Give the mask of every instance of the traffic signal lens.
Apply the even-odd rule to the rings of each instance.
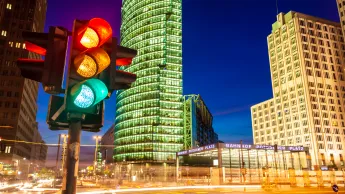
[[[84,47],[89,48],[97,47],[99,43],[99,37],[95,30],[94,30],[91,28],[87,27],[87,28],[80,41],[80,42]]]
[[[94,93],[90,87],[86,85],[82,85],[81,87],[81,91],[80,92],[75,99],[74,102],[75,105],[81,108],[87,108],[91,106],[94,102],[95,97]]]
[[[97,70],[97,65],[95,61],[89,56],[88,55],[84,55],[84,57],[81,63],[77,69],[77,73],[82,76],[88,78],[89,78],[95,75]]]
[[[99,48],[92,48],[82,53],[75,57],[74,62],[74,64],[78,74],[86,78],[90,78],[100,73],[110,65],[110,58],[109,56],[103,49]]]
[[[75,106],[79,107],[80,108],[88,108],[98,103],[104,99],[107,96],[108,92],[107,86],[100,80],[98,79],[89,79],[74,85],[71,89],[71,90],[70,94],[73,100],[70,102],[73,102]]]

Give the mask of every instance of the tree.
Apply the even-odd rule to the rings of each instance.
[[[54,173],[53,171],[46,168],[42,168],[38,173],[38,177],[42,179],[45,179],[54,178]]]

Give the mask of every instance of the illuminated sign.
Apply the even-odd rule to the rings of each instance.
[[[210,144],[212,145],[205,146],[205,148],[203,149],[208,150],[216,148],[216,144]]]
[[[204,147],[198,147],[200,148],[196,148],[194,149],[188,150],[188,153],[192,153],[199,152],[204,150]]]
[[[304,151],[304,147],[298,146],[289,146],[288,149],[290,151]]]
[[[217,145],[215,144],[210,144],[212,145],[203,146],[205,147],[200,147],[189,150],[182,151],[177,153],[178,156],[190,154],[203,151],[205,150],[209,150],[217,148]]]
[[[231,148],[240,149],[241,148],[241,144],[225,144],[225,148]],[[248,144],[242,144],[242,148],[245,149],[251,149],[252,147],[252,145]]]
[[[178,156],[183,155],[189,154],[188,153],[188,151],[182,151],[177,153]]]
[[[209,145],[192,149],[179,152],[176,154],[179,156],[191,154],[204,151],[210,150],[218,148],[218,145],[216,144],[213,144]],[[246,144],[242,144],[242,149],[249,149],[268,150],[274,150],[274,145],[258,145]],[[282,151],[306,151],[306,148],[305,148],[301,146],[277,146],[277,150]],[[219,143],[220,148],[239,149],[241,149],[241,144],[234,144],[228,143],[222,144],[224,143],[220,144]]]

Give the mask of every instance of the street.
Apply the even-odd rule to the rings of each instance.
[[[297,194],[308,194],[312,193],[317,194],[331,194],[336,193],[330,188],[324,188],[320,189],[314,188],[280,188],[269,190],[264,190],[258,185],[248,185],[245,190],[243,186],[238,186],[232,185],[234,186],[191,186],[171,187],[149,188],[121,188],[117,190],[96,188],[84,187],[80,187],[76,190],[78,194],[113,194],[117,193],[134,194],[140,193],[145,194],[149,194],[153,193],[158,194],[228,194],[226,193],[237,194],[251,193],[262,194],[275,193],[288,194],[292,193]],[[57,191],[49,190],[42,191],[22,190],[16,190],[12,189],[7,191],[0,191],[0,193],[23,194],[50,194],[57,193]],[[339,188],[341,189],[339,193],[345,193],[343,188]]]
[[[304,188],[282,189],[274,189],[270,191],[261,189],[260,187],[247,187],[245,191],[242,186],[236,187],[238,186],[221,186],[214,188],[210,188],[199,186],[201,187],[173,187],[151,188],[125,189],[115,190],[105,190],[101,191],[96,189],[91,191],[90,190],[86,191],[81,191],[84,189],[79,189],[78,192],[80,194],[108,194],[119,193],[134,194],[138,193],[149,194],[153,193],[158,194],[224,194],[229,193],[233,194],[254,193],[261,194],[276,193],[287,194],[291,193],[298,194],[308,194],[312,193],[319,194],[329,194],[336,193],[330,188],[325,188],[321,189],[313,188]],[[342,191],[338,192],[342,194]]]

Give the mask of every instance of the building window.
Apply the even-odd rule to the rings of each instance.
[[[23,50],[24,49],[26,49],[26,44],[24,42],[22,45]]]
[[[5,153],[11,153],[11,146],[6,146],[5,149]]]
[[[334,159],[334,155],[332,154],[330,154],[330,159],[331,165],[335,165]]]
[[[9,46],[12,47],[13,47],[13,42],[11,41],[9,41]]]
[[[16,113],[12,113],[11,115],[11,119],[16,119]]]
[[[10,10],[12,9],[12,5],[8,3],[7,4],[6,8]]]
[[[5,36],[6,38],[7,34],[7,31],[3,30],[2,29],[1,36]]]
[[[326,164],[325,160],[325,156],[322,152],[321,155],[322,165],[325,165]]]
[[[344,162],[342,154],[339,154],[340,158],[340,165],[343,166],[344,166]]]

